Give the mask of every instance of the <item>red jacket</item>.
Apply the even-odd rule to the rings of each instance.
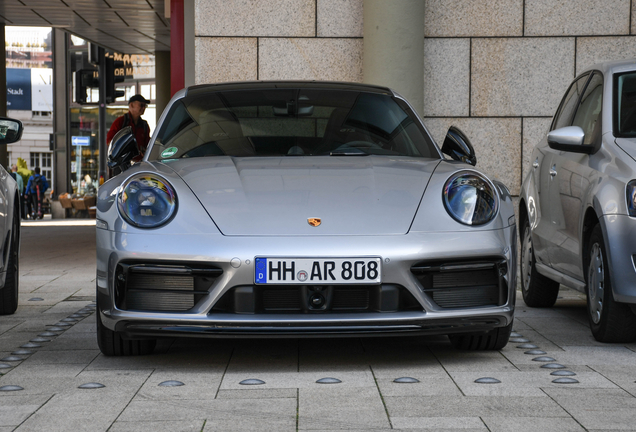
[[[110,143],[113,138],[118,131],[127,126],[131,126],[133,133],[135,137],[140,155],[134,158],[132,162],[137,162],[143,159],[146,149],[150,139],[150,129],[148,123],[140,117],[137,125],[134,124],[132,116],[128,113],[119,117],[113,122],[107,134],[107,143]]]

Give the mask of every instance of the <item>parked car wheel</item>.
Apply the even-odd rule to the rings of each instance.
[[[16,211],[13,218],[11,240],[9,248],[9,255],[6,278],[4,287],[0,291],[0,315],[7,315],[12,314],[17,310],[18,302],[19,274],[19,244],[20,214]]]
[[[124,356],[147,355],[152,353],[156,345],[156,340],[150,339],[138,340],[124,339],[120,332],[113,331],[105,327],[101,320],[101,313],[98,307],[96,312],[97,332],[97,339],[100,350],[105,356]]]
[[[601,342],[630,342],[636,340],[636,316],[627,304],[616,302],[613,297],[612,288],[606,250],[600,225],[596,225],[592,232],[587,250],[587,266],[586,277],[587,287],[586,291],[587,297],[587,309],[591,330],[595,339]]]
[[[449,338],[453,347],[460,350],[470,350],[474,351],[481,350],[499,350],[506,346],[509,340],[513,325],[512,321],[508,326],[496,328],[484,334],[468,335],[449,335]]]
[[[522,228],[521,263],[522,293],[524,301],[528,307],[551,307],[555,304],[559,290],[559,283],[556,282],[542,275],[536,270],[535,259],[530,226],[528,220],[526,219]]]

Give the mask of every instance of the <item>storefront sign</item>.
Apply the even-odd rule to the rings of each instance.
[[[75,146],[90,146],[90,137],[88,136],[72,136],[72,145]]]
[[[150,79],[155,77],[155,57],[148,55],[142,55],[115,53],[107,53],[106,55],[113,58],[114,62],[120,62],[118,67],[115,71],[115,76],[123,76],[127,79]]]
[[[30,111],[53,112],[52,72],[52,69],[40,68],[7,68],[7,109],[12,110],[25,110]]]
[[[53,112],[53,94],[52,87],[53,69],[35,68],[30,69],[31,73],[32,106],[32,111],[36,111]]]
[[[25,110],[30,111],[32,108],[31,73],[31,69],[6,68],[7,86],[7,109],[12,110]]]

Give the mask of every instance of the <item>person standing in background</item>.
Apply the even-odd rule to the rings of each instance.
[[[132,162],[137,162],[143,159],[146,149],[150,139],[150,129],[148,123],[141,117],[144,113],[149,101],[145,99],[142,95],[136,94],[129,99],[129,112],[117,118],[113,123],[107,134],[107,143],[110,143],[117,132],[127,126],[131,126],[132,132],[136,139],[138,149],[140,154],[133,159]]]
[[[34,220],[37,218],[42,218],[42,203],[44,196],[44,192],[50,187],[44,175],[39,174],[41,173],[40,167],[34,167],[34,174],[29,178],[26,189],[26,195],[30,197],[32,206],[31,211],[31,215]]]

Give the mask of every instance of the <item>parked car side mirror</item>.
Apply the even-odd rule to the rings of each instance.
[[[446,135],[442,148],[442,152],[455,160],[461,161],[469,164],[475,166],[477,162],[476,155],[473,147],[469,140],[460,129],[454,126],[451,126]]]
[[[585,135],[583,130],[578,126],[569,126],[553,130],[548,133],[547,141],[550,148],[557,150],[578,153],[591,154],[595,151],[595,147],[591,145],[584,145],[584,141]]]
[[[108,166],[112,169],[119,168],[123,171],[130,167],[131,160],[139,154],[136,140],[132,132],[132,128],[128,126],[121,129],[113,138],[108,149]]]
[[[0,117],[0,144],[10,144],[16,142],[20,140],[23,132],[23,125],[21,121],[9,118]]]

